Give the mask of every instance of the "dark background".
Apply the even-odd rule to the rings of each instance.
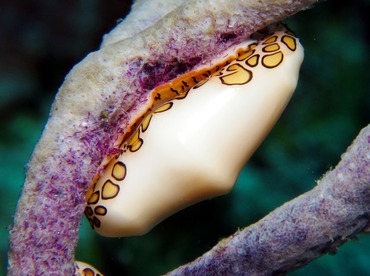
[[[195,258],[211,248],[218,240],[231,234],[237,230],[258,220],[278,206],[312,188],[325,171],[336,165],[341,155],[362,127],[370,122],[369,55],[369,13],[370,2],[366,0],[355,0],[346,5],[339,1],[324,1],[312,9],[298,14],[286,21],[290,27],[296,32],[305,48],[305,59],[301,72],[298,88],[290,104],[274,129],[242,172],[234,190],[229,195],[193,206],[168,219],[145,236],[132,238],[112,239],[100,237],[89,228],[85,219],[81,228],[77,259],[93,264],[107,275],[124,275],[159,275]],[[117,20],[125,14],[131,5],[130,1],[77,0],[69,1],[36,0],[20,2],[8,0],[0,4],[0,120],[2,129],[0,133],[0,201],[0,273],[5,275],[8,231],[24,179],[25,166],[45,124],[53,98],[68,71],[91,51],[98,49],[103,34],[115,26]],[[358,241],[351,241],[339,249],[335,256],[325,256],[291,275],[370,275],[369,259],[370,237],[361,234]]]

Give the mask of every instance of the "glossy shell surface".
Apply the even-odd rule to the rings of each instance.
[[[87,205],[85,213],[94,229],[103,236],[126,236],[144,234],[162,220],[179,210],[202,200],[227,193],[233,186],[240,171],[280,116],[294,91],[298,80],[299,69],[303,59],[303,48],[293,33],[280,26],[277,31],[254,34],[251,39],[230,50],[215,66],[193,71],[154,89],[148,102],[148,108],[132,124],[130,128],[117,143],[120,153],[105,164],[103,173],[96,176],[87,197]]]

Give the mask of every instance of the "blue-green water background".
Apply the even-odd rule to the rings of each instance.
[[[226,196],[198,204],[170,218],[143,237],[112,239],[100,237],[92,231],[84,220],[80,232],[80,242],[77,251],[77,258],[94,264],[109,276],[121,271],[118,275],[159,275],[193,259],[211,248],[218,240],[231,234],[237,230],[256,221],[283,203],[311,189],[323,173],[337,163],[341,155],[362,127],[370,122],[369,69],[369,21],[370,2],[366,0],[356,0],[345,3],[332,0],[321,3],[312,9],[298,14],[288,20],[289,26],[296,32],[305,48],[305,59],[301,72],[298,88],[290,104],[274,129],[243,170],[233,192]],[[25,166],[46,122],[53,97],[68,71],[89,52],[97,49],[102,37],[130,7],[129,1],[106,1],[100,0],[68,1],[34,0],[22,2],[8,0],[0,5],[0,120],[2,129],[0,133],[0,203],[0,275],[5,275],[8,231],[25,176]],[[352,241],[340,248],[334,256],[327,255],[296,271],[291,275],[370,275],[370,236],[360,235],[358,241]]]

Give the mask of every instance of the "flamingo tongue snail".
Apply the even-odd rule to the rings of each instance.
[[[152,92],[146,106],[115,146],[120,149],[120,154],[102,164],[103,172],[95,177],[86,198],[87,202],[85,213],[93,229],[103,236],[118,237],[144,234],[164,219],[177,211],[202,200],[224,194],[231,190],[240,171],[280,116],[294,91],[298,80],[299,69],[303,59],[303,49],[295,35],[280,23],[251,35],[251,39],[235,46],[216,61],[214,66],[205,66],[175,79],[169,83],[158,86]]]
[[[75,261],[76,270],[76,274],[78,275],[85,276],[103,276],[103,274],[94,267],[86,263],[79,261]]]

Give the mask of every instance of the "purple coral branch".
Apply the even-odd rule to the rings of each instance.
[[[194,261],[178,268],[166,275],[281,275],[298,268],[326,253],[336,252],[336,248],[362,232],[368,232],[370,224],[370,125],[363,129],[343,156],[341,161],[333,170],[326,173],[314,189],[287,203],[275,210],[258,222],[236,233],[232,236],[222,241],[208,252]]]
[[[78,238],[78,230],[85,206],[85,195],[91,180],[105,156],[116,152],[113,143],[125,129],[136,110],[144,104],[150,90],[161,83],[193,69],[200,63],[211,61],[213,57],[234,44],[249,37],[251,33],[269,24],[312,6],[318,0],[277,0],[255,1],[191,0],[180,6],[155,24],[129,39],[107,46],[87,57],[70,72],[55,99],[48,122],[29,163],[26,180],[10,232],[8,275],[40,275],[44,274],[65,275],[74,275],[74,253]]]

